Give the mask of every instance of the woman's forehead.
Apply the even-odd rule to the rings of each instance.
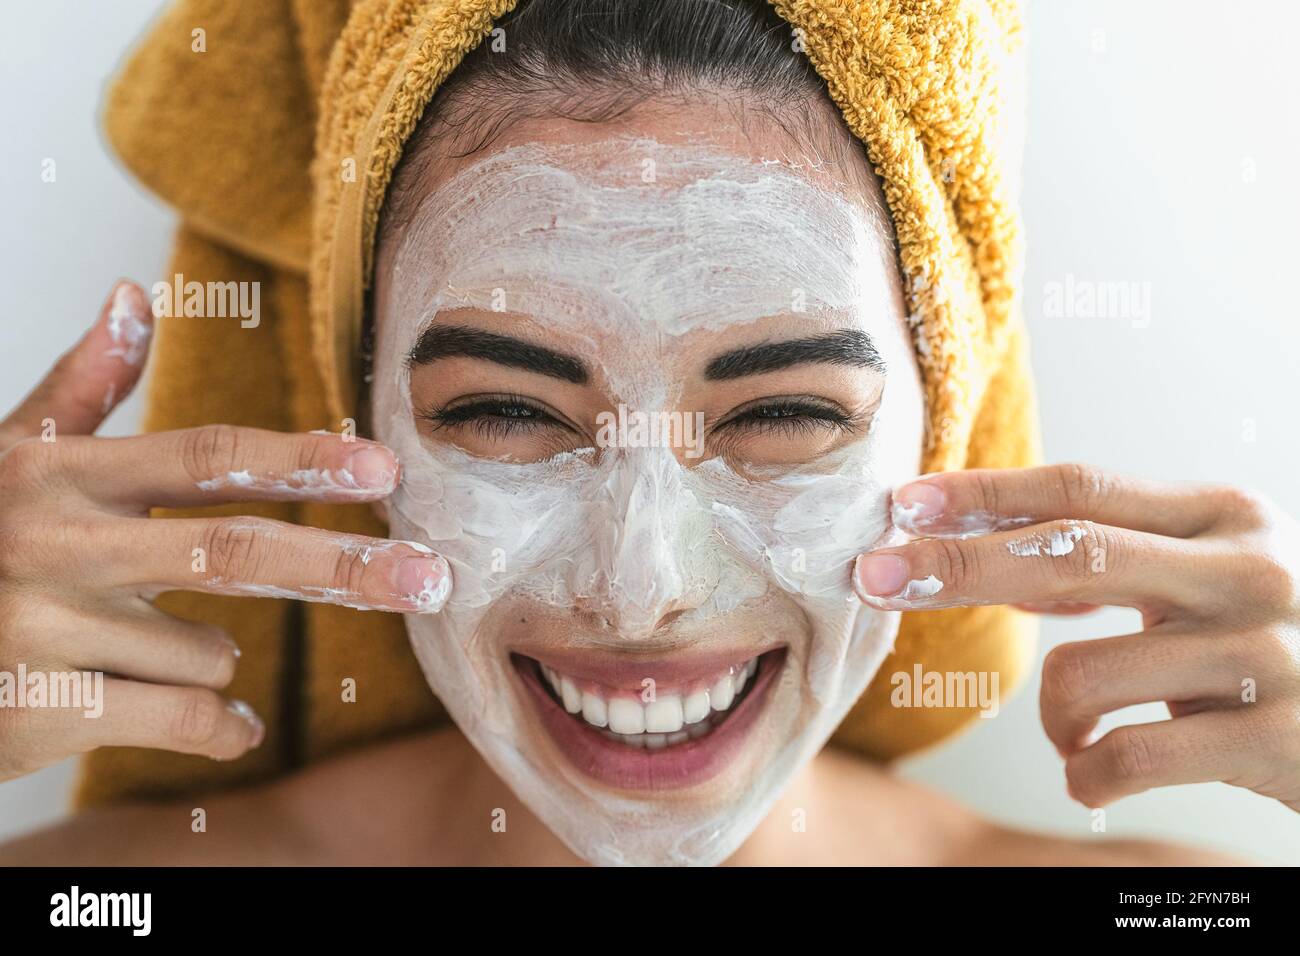
[[[465,135],[483,131],[439,122],[440,113],[435,108],[411,137],[386,202],[385,213],[399,227],[409,219],[409,211],[454,176],[492,154],[525,144],[581,147],[612,140],[640,141],[668,146],[707,147],[756,164],[779,164],[863,206],[878,220],[889,244],[893,242],[880,183],[869,165],[862,145],[848,130],[837,108],[824,96],[811,97],[802,111],[774,113],[768,104],[734,94],[726,95],[702,89],[673,99],[652,98],[597,123],[545,112],[527,112],[492,130],[486,140],[466,141]],[[605,165],[633,169],[639,176],[646,156],[617,149]]]
[[[642,137],[619,137],[585,143],[526,143],[494,151],[463,168],[422,201],[406,229],[392,264],[402,313],[425,315],[456,308],[525,313],[551,324],[609,334],[669,334],[721,329],[784,314],[848,317],[855,311],[888,316],[898,280],[892,254],[871,211],[783,163],[740,156],[714,146],[663,143]]]

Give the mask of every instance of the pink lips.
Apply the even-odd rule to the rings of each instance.
[[[536,662],[521,655],[512,655],[517,669],[551,738],[575,767],[608,786],[628,790],[668,790],[700,784],[720,773],[739,753],[760,712],[773,679],[784,662],[784,648],[762,655],[754,679],[743,699],[726,713],[724,721],[703,737],[656,750],[633,747],[605,736],[602,732],[565,711],[542,685]]]

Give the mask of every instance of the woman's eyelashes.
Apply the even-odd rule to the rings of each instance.
[[[837,406],[809,397],[784,397],[773,399],[765,399],[745,406],[727,416],[714,427],[715,432],[730,429],[750,428],[769,433],[799,436],[817,432],[853,433],[860,424],[856,418]]]
[[[485,439],[499,439],[522,433],[533,433],[544,428],[559,428],[570,432],[575,431],[539,405],[521,396],[503,394],[499,395],[476,396],[457,400],[441,408],[421,411],[419,417],[431,423],[435,429],[463,429]]]
[[[860,413],[849,412],[838,404],[815,396],[780,396],[751,401],[705,423],[704,431],[709,454],[756,462],[795,463],[813,459],[848,436],[861,432],[870,420],[873,409]],[[417,411],[417,417],[429,424],[435,433],[443,432],[448,440],[474,454],[537,460],[599,443],[544,404],[520,395],[503,393],[460,397],[444,405]]]
[[[584,440],[582,432],[564,419],[561,414],[532,399],[509,393],[462,396],[442,406],[429,407],[416,411],[417,418],[428,424],[433,437],[439,437],[471,455],[523,462],[542,461],[590,444]]]
[[[771,397],[748,403],[728,413],[710,429],[708,443],[710,454],[722,457],[738,467],[746,465],[795,466],[811,462],[864,432],[874,408],[862,413],[849,412],[838,404],[815,396]]]

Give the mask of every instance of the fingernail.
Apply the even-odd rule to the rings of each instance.
[[[369,445],[354,451],[348,459],[346,467],[358,486],[366,488],[391,489],[395,487],[397,471],[396,461],[391,452],[381,446]]]
[[[913,529],[920,525],[934,520],[944,513],[947,505],[946,495],[938,486],[925,482],[914,482],[903,486],[894,492],[891,513],[892,519],[895,525],[905,530]]]
[[[112,345],[107,354],[118,358],[127,365],[134,367],[141,365],[148,353],[153,331],[150,311],[142,290],[133,283],[123,280],[115,288],[107,319],[107,329]]]
[[[450,567],[444,558],[436,556],[432,558],[406,558],[399,561],[395,574],[395,581],[399,595],[414,606],[419,613],[433,613],[439,611],[445,604],[451,592],[451,580]]]
[[[253,727],[254,737],[250,749],[255,749],[262,743],[265,735],[265,727],[264,723],[249,704],[241,700],[231,700],[228,709],[233,713],[247,721]]]
[[[229,646],[235,659],[240,659],[242,653],[238,645],[232,637],[228,634],[223,633],[219,635],[224,642]]]
[[[873,554],[860,556],[856,561],[855,575],[859,588],[864,594],[875,597],[888,597],[896,594],[904,588],[909,579],[909,570],[907,561],[896,554]]]

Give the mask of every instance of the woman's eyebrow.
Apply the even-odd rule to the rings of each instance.
[[[775,371],[803,364],[816,363],[831,364],[874,369],[884,373],[885,364],[868,333],[854,329],[843,329],[814,336],[780,342],[770,342],[747,346],[723,353],[711,360],[704,372],[707,380],[724,380]]]
[[[576,384],[586,384],[589,374],[586,365],[575,356],[553,350],[513,337],[462,326],[434,325],[424,331],[408,354],[408,365],[426,365],[446,357],[463,356],[487,360],[504,366],[526,370]]]

